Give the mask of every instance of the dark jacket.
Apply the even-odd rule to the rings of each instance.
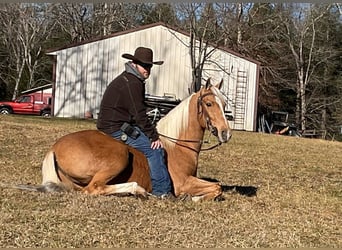
[[[97,121],[97,128],[107,134],[111,134],[116,131],[118,131],[124,122],[127,122],[133,125],[138,126],[151,141],[156,141],[159,137],[156,129],[146,114],[145,93],[145,82],[130,64],[126,62],[126,70],[113,80],[107,87],[105,91],[101,102],[99,115]]]

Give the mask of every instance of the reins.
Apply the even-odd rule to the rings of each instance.
[[[179,139],[167,136],[163,134],[158,133],[160,134],[159,135],[172,141],[175,143],[180,142],[187,142],[200,143],[201,145],[203,144],[203,140],[191,140]],[[214,145],[207,148],[202,149],[201,147],[200,151],[207,151],[215,148],[221,145],[223,143],[219,142],[218,143]],[[178,145],[185,147],[186,147],[195,151],[196,151],[196,150],[185,145],[179,144]]]
[[[212,146],[207,148],[201,149],[201,151],[206,151],[211,150],[221,145],[223,143],[219,142],[218,143]]]
[[[167,136],[168,135],[160,134],[159,132],[159,135],[173,141],[188,142],[198,143],[202,144],[203,142],[203,140],[191,140],[179,139]]]

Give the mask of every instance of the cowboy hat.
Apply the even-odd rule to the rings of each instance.
[[[122,55],[122,57],[128,59],[146,64],[154,64],[159,65],[163,64],[164,61],[157,61],[153,62],[153,52],[151,49],[143,47],[138,47],[135,51],[134,55],[131,55],[126,53]]]

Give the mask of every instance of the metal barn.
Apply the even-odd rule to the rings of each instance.
[[[54,86],[53,90],[54,96],[53,115],[57,117],[71,117],[84,118],[86,114],[91,113],[96,120],[99,109],[101,99],[107,85],[119,74],[124,70],[124,63],[128,61],[120,56],[124,53],[134,54],[136,47],[141,46],[150,47],[154,53],[154,60],[163,60],[164,64],[160,66],[154,66],[146,86],[148,94],[160,96],[171,95],[181,100],[188,96],[192,80],[189,47],[189,37],[187,33],[177,30],[162,23],[156,23],[93,40],[68,46],[59,49],[49,50],[48,55],[54,56]],[[227,97],[228,103],[227,110],[231,111],[234,118],[230,123],[233,129],[252,131],[256,130],[257,101],[259,70],[260,64],[255,60],[245,57],[226,48],[218,48],[212,54],[204,69],[203,78],[211,77],[213,82],[219,82],[223,77],[224,83],[222,90]]]

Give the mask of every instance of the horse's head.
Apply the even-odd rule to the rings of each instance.
[[[231,129],[225,115],[224,111],[226,103],[224,98],[220,90],[222,86],[223,78],[220,83],[212,86],[210,78],[209,78],[204,86],[200,90],[198,93],[198,112],[200,120],[201,125],[203,128],[207,128],[210,132],[218,138],[219,142],[224,143],[228,141],[231,137]]]

